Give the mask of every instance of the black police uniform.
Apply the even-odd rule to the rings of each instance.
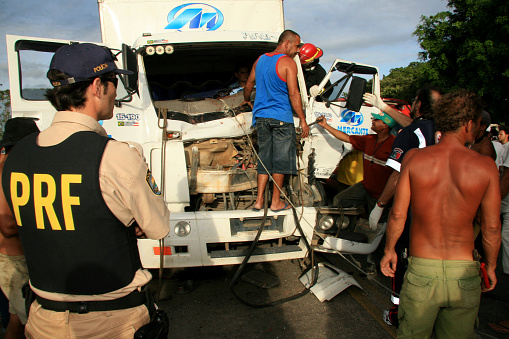
[[[11,152],[4,166],[2,183],[6,197],[16,217],[30,275],[31,284],[38,289],[49,292],[82,295],[93,295],[105,293],[119,289],[131,283],[137,270],[141,267],[134,227],[125,227],[113,214],[107,206],[102,196],[99,179],[99,168],[105,147],[110,139],[93,132],[77,132],[59,144],[48,147],[41,147],[36,144],[36,133],[19,142]]]

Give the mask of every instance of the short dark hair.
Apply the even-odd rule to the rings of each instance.
[[[430,84],[426,84],[416,92],[416,100],[421,102],[420,110],[419,111],[422,116],[431,116],[433,113],[433,105],[436,99],[432,92],[437,92],[440,96],[444,94],[443,90],[439,87]]]
[[[278,44],[284,43],[285,41],[289,40],[293,41],[294,38],[300,35],[294,31],[290,30],[284,30],[279,37],[278,42]]]
[[[93,82],[96,78],[92,78],[86,80],[66,85],[58,86],[47,90],[45,94],[46,97],[55,108],[59,111],[64,111],[69,110],[72,108],[84,108],[86,100],[85,94],[87,89]],[[50,81],[62,80],[70,77],[68,75],[58,70],[53,69],[48,71],[47,76]],[[115,73],[111,72],[111,73],[104,74],[98,77],[103,84],[107,82],[104,78],[113,76]],[[105,86],[104,92],[106,95],[108,86]]]
[[[498,128],[499,132],[503,130],[506,134],[509,134],[509,126],[501,125],[500,124]]]
[[[478,95],[473,92],[464,89],[460,89],[442,96],[437,100],[433,106],[433,119],[435,122],[436,130],[444,133],[457,130],[469,121],[476,121],[481,117],[482,109],[482,104]]]

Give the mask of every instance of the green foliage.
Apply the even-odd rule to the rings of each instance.
[[[10,91],[8,90],[0,90],[0,139],[2,138],[5,122],[9,119],[11,114],[10,109]]]
[[[505,0],[449,0],[448,5],[451,11],[441,12],[429,17],[423,16],[414,34],[417,38],[423,50],[420,54],[424,76],[447,90],[459,88],[464,88],[477,92],[485,102],[493,120],[497,122],[508,121],[506,113],[509,109],[509,96],[507,90],[509,86],[509,31],[509,2]]]
[[[419,62],[412,62],[406,67],[391,69],[390,74],[384,77],[381,81],[381,96],[384,98],[393,98],[406,100],[410,103],[414,99],[416,91],[425,84],[431,82],[425,75],[424,68],[424,64]]]

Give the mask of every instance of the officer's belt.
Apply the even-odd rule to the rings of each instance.
[[[90,301],[66,302],[50,300],[37,296],[36,297],[37,302],[45,309],[58,312],[68,311],[72,313],[77,313],[81,314],[90,312],[103,311],[111,311],[131,308],[145,304],[145,305],[149,305],[148,299],[147,297],[148,289],[145,291],[140,292],[136,290],[125,296],[114,300],[98,301]]]

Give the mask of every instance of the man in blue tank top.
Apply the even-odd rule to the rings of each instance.
[[[292,30],[286,30],[280,35],[276,49],[272,52],[261,55],[254,64],[244,90],[244,100],[243,104],[248,103],[253,109],[253,125],[257,127],[260,164],[258,164],[258,191],[257,198],[253,210],[260,210],[264,203],[263,199],[265,187],[271,173],[274,183],[273,195],[270,209],[275,212],[288,209],[289,205],[280,199],[280,193],[279,189],[283,184],[285,174],[297,175],[296,163],[295,130],[293,122],[293,111],[298,116],[302,130],[302,139],[309,135],[309,128],[306,122],[297,81],[297,67],[293,59],[300,50],[300,36]],[[253,107],[249,99],[256,82],[256,99]]]

